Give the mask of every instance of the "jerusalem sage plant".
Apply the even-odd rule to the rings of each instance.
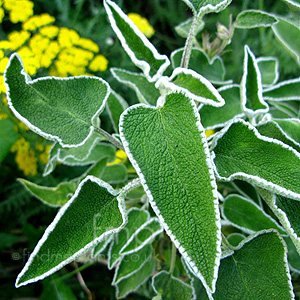
[[[207,52],[194,46],[195,35],[203,24],[202,18],[206,14],[226,9],[232,0],[183,0],[192,9],[193,19],[178,27],[181,34],[187,37],[185,48],[173,51],[171,59],[161,54],[112,0],[104,0],[104,6],[113,29],[131,60],[143,73],[135,73],[115,68],[111,72],[117,80],[133,89],[142,103],[130,106],[101,78],[84,76],[68,78],[45,77],[32,80],[25,71],[20,56],[12,54],[5,73],[8,103],[13,113],[33,131],[54,142],[44,176],[51,173],[58,162],[72,166],[89,166],[80,177],[52,188],[40,186],[27,180],[19,180],[31,193],[50,206],[62,206],[54,220],[45,232],[16,281],[16,288],[43,279],[88,252],[92,260],[106,252],[108,269],[116,268],[112,284],[116,287],[116,298],[122,298],[138,289],[148,280],[153,284],[148,294],[155,299],[213,299],[217,300],[262,299],[282,300],[294,298],[291,272],[299,273],[300,233],[299,221],[300,209],[300,123],[297,110],[290,102],[300,100],[300,79],[278,82],[278,60],[273,57],[256,58],[249,46],[244,47],[243,75],[239,85],[224,80],[225,68],[219,55],[230,42],[236,28],[272,27],[275,34],[289,49],[299,63],[300,50],[283,35],[292,27],[294,40],[300,37],[300,30],[290,22],[262,11],[250,10],[241,12],[229,28],[219,26],[218,36],[222,42]],[[170,265],[159,263],[154,259],[159,244],[166,243],[166,233],[172,246]],[[120,158],[117,164],[113,163],[116,149],[124,150],[129,159],[134,180],[128,180],[128,171]],[[116,134],[112,135],[100,128],[100,115],[105,108],[108,112]],[[208,140],[205,133],[209,128],[216,131]],[[171,76],[163,75],[168,68],[173,68]],[[226,228],[230,225],[235,232],[229,235]],[[299,8],[298,1],[285,1],[295,6]],[[181,257],[181,267],[178,259],[177,249]]]

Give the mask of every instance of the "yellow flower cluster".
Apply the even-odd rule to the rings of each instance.
[[[28,0],[4,0],[3,3],[4,8],[9,12],[9,18],[12,23],[24,22],[28,20],[28,18],[32,16],[33,14],[33,9],[34,5],[32,1]],[[0,17],[2,16],[3,19],[4,15],[4,11],[2,7],[2,11],[0,13]]]
[[[129,13],[128,16],[138,28],[139,28],[141,32],[145,34],[146,37],[150,38],[154,35],[155,31],[154,29],[149,23],[147,19],[143,17],[136,13]]]

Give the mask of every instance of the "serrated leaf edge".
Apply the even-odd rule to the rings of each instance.
[[[34,250],[30,256],[26,264],[17,278],[15,286],[19,287],[41,280],[57,271],[61,268],[89,250],[90,248],[94,246],[104,238],[112,233],[118,232],[120,230],[124,227],[127,221],[127,215],[126,208],[124,200],[124,195],[115,191],[110,185],[103,181],[93,176],[87,176],[79,185],[74,194],[72,198],[61,208],[51,224],[47,228],[44,234],[36,246]],[[102,234],[102,235],[95,239],[73,255],[56,266],[43,274],[34,278],[18,284],[19,279],[23,276],[30,266],[34,258],[40,249],[43,244],[47,239],[49,235],[54,229],[56,225],[59,221],[66,211],[77,197],[84,183],[89,180],[106,189],[110,194],[117,197],[118,205],[120,212],[122,216],[123,222],[118,228],[112,229]]]
[[[249,12],[254,12],[261,15],[265,15],[273,17],[276,21],[274,23],[268,24],[258,24],[250,26],[240,26],[235,23],[235,25],[234,23],[235,28],[242,29],[249,29],[262,27],[267,28],[265,27],[270,27],[278,23],[278,20],[275,15],[271,14],[267,12],[253,9],[248,9],[250,10],[245,10],[238,14],[235,22],[237,22],[239,17]]]
[[[267,103],[265,102],[263,98],[263,94],[261,74],[259,69],[258,64],[254,55],[250,49],[247,45],[245,45],[244,50],[244,62],[243,66],[244,70],[240,86],[241,100],[242,109],[251,116],[262,113],[266,113],[269,111],[269,107]],[[262,108],[254,111],[251,109],[247,108],[247,101],[246,86],[248,74],[248,67],[249,55],[253,61],[253,65],[255,69],[257,76],[256,80],[257,78],[258,88],[257,95],[261,104],[265,106],[267,108]]]
[[[136,248],[132,250],[126,251],[128,252],[125,251],[128,245],[134,240],[136,236],[150,224],[154,222],[158,222],[160,225],[159,220],[159,219],[155,217],[151,218],[140,227],[128,240],[125,245],[121,248],[120,253],[120,254],[124,255],[128,255],[136,252],[140,250],[158,235],[163,232],[163,227],[162,227],[158,230],[154,231],[148,239],[147,239],[140,245]]]
[[[21,58],[18,53],[13,53],[10,58],[5,71],[3,75],[4,79],[4,84],[6,88],[6,94],[7,100],[9,107],[17,118],[27,125],[31,130],[45,138],[49,140],[57,141],[64,148],[71,148],[78,147],[82,145],[91,137],[94,132],[94,127],[98,127],[100,123],[99,118],[100,113],[104,110],[106,102],[109,96],[110,92],[110,87],[108,83],[101,78],[93,76],[88,76],[84,75],[73,77],[64,78],[47,76],[32,80],[25,71],[25,68]],[[51,79],[66,81],[82,78],[88,78],[94,80],[98,80],[107,87],[106,95],[100,107],[92,117],[91,120],[92,126],[90,126],[90,131],[88,135],[81,143],[77,144],[69,144],[65,143],[57,136],[49,134],[39,129],[39,128],[32,124],[17,111],[14,107],[11,100],[10,95],[10,91],[9,87],[7,83],[6,74],[11,62],[14,57],[18,57],[17,58],[22,66],[21,75],[23,75],[25,79],[25,83],[28,85],[32,84],[36,82]]]
[[[186,96],[186,97],[198,102],[216,107],[220,107],[224,105],[225,101],[214,86],[204,77],[196,72],[190,69],[180,68],[175,68],[172,74],[169,78],[165,76],[161,77],[156,83],[155,85],[158,89],[160,88],[167,89],[173,92],[180,92]],[[190,75],[195,79],[200,81],[201,83],[205,85],[208,90],[214,95],[219,102],[215,100],[208,98],[201,97],[194,94],[187,89],[176,85],[172,81],[176,76],[181,74]]]
[[[222,181],[229,182],[235,179],[239,179],[244,180],[253,184],[258,187],[270,190],[271,187],[274,193],[296,200],[300,200],[300,194],[291,191],[278,185],[261,178],[257,176],[250,175],[242,172],[238,172],[233,174],[228,177],[224,177],[220,176],[215,165],[214,160],[216,156],[213,150],[212,151],[211,156],[214,168],[214,173],[215,171],[216,178]],[[257,130],[257,129],[247,122],[242,119],[233,120],[225,126],[213,140],[211,148],[214,149],[217,144],[219,139],[222,138],[232,124],[240,122],[247,126],[249,130],[253,131],[258,139],[271,143],[279,145],[288,150],[292,152],[300,159],[300,154],[296,150],[289,146],[278,140],[261,135]]]
[[[159,209],[156,204],[146,182],[145,178],[138,164],[134,158],[130,150],[129,144],[126,139],[122,131],[123,127],[123,123],[124,117],[129,111],[141,107],[149,108],[153,110],[157,110],[165,101],[165,97],[170,94],[168,94],[159,98],[156,107],[149,106],[144,104],[138,104],[131,106],[126,110],[122,114],[120,118],[120,136],[125,149],[125,151],[128,157],[136,171],[140,179],[141,183],[148,198],[150,204],[155,213],[164,229],[180,253],[186,261],[190,264],[194,271],[197,275],[196,276],[200,279],[207,291],[211,292],[211,288],[209,286],[206,282],[203,276],[185,250],[170,229],[168,225],[161,214]],[[210,154],[206,138],[203,127],[200,121],[200,117],[196,106],[193,100],[189,99],[192,106],[194,110],[194,115],[197,120],[196,124],[202,137],[202,142],[204,146],[204,151],[207,157],[206,161],[209,171],[211,179],[211,185],[214,198],[215,211],[217,220],[216,221],[216,225],[219,230],[217,234],[216,256],[214,274],[214,279],[212,283],[212,290],[215,289],[220,261],[221,253],[221,226],[220,215],[218,207],[218,202],[217,185],[216,185],[212,162],[210,158]]]
[[[284,234],[284,228],[277,223],[270,215],[266,214],[264,210],[258,205],[254,202],[245,197],[242,196],[237,194],[229,194],[225,199],[225,203],[228,198],[234,197],[238,197],[256,207],[259,211],[263,213],[264,216],[274,223],[274,224],[278,229],[282,230],[282,233],[280,234]],[[222,210],[222,214],[225,220],[232,224],[235,227],[243,231],[248,234],[254,234],[258,231],[254,231],[250,229],[239,225],[229,220],[224,212],[224,204],[221,209]]]
[[[167,56],[159,54],[157,50],[153,45],[124,12],[120,8],[117,4],[110,0],[104,0],[104,5],[112,27],[114,31],[119,39],[124,49],[127,53],[135,65],[142,69],[145,75],[150,82],[156,81],[162,74],[170,64],[170,62]],[[153,53],[155,58],[159,60],[161,59],[165,60],[165,63],[161,65],[156,74],[152,77],[149,75],[151,66],[145,61],[140,60],[136,57],[134,52],[130,48],[127,43],[122,33],[116,24],[111,10],[109,5],[111,5],[142,41],[147,48]]]
[[[275,85],[279,78],[279,62],[277,57],[274,57],[271,56],[267,57],[262,57],[256,58],[257,65],[259,62],[270,61],[275,61],[275,78],[271,84],[263,84],[263,88],[269,87]],[[266,99],[265,96],[264,99]],[[264,90],[263,91],[264,93]]]

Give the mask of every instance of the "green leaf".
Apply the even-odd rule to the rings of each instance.
[[[269,27],[277,23],[278,21],[276,17],[266,12],[265,12],[258,10],[245,10],[238,14],[238,15],[234,24],[236,28],[244,29],[248,29],[260,27]]]
[[[105,239],[98,243],[94,248],[91,254],[92,259],[93,258],[96,258],[98,256],[105,250],[112,240],[114,235],[112,234],[107,236],[106,235]]]
[[[216,190],[216,185],[213,173],[204,131],[194,102],[187,98],[182,93],[172,93],[158,99],[159,104],[156,108],[140,104],[129,108],[121,115],[120,130],[121,138],[127,154],[139,177],[153,209],[167,233],[185,259],[191,266],[207,288],[213,291],[220,257],[220,223]],[[163,180],[157,180],[158,173]]]
[[[37,198],[42,202],[47,205],[53,207],[59,207],[64,205],[73,195],[75,191],[77,186],[77,182],[61,182],[57,187],[51,187],[41,186],[27,180],[23,179],[18,179],[22,184],[31,194]]]
[[[128,178],[127,173],[127,168],[122,164],[117,164],[115,165],[107,166],[104,171],[101,177],[102,180],[111,184],[115,184],[120,183],[127,181]]]
[[[257,204],[257,205],[262,207],[262,204],[261,199],[256,189],[256,187],[249,183],[245,181],[239,180],[233,180],[235,181],[231,182],[231,185],[233,185],[234,189],[235,190],[242,195],[247,198],[247,199],[252,201]]]
[[[300,31],[299,27],[284,19],[280,18],[277,19],[280,21],[276,24],[272,26],[273,31],[278,40],[286,47],[289,52],[299,65],[300,65],[300,45],[299,41],[300,37]]]
[[[115,132],[118,133],[119,131],[119,120],[120,116],[122,113],[128,106],[127,102],[123,99],[120,95],[113,91],[112,90],[106,103],[106,108],[111,121]]]
[[[284,230],[268,215],[256,204],[248,199],[238,195],[234,195],[230,194],[225,200],[222,211],[225,218],[237,228],[249,234],[252,234],[258,231],[266,229],[276,229],[281,234],[286,234]]]
[[[246,238],[243,234],[237,233],[233,233],[227,236],[227,240],[232,246],[237,247],[238,247],[239,244]]]
[[[300,11],[300,1],[298,0],[281,0],[284,2],[292,9],[295,10]]]
[[[83,254],[93,247],[107,235],[113,232],[118,232],[124,225],[127,219],[123,195],[118,193],[108,184],[94,177],[90,176],[81,182],[74,195],[60,210],[54,220],[49,226],[34,250],[24,268],[17,278],[16,288],[43,279],[57,271]]]
[[[226,127],[218,137],[214,141],[213,149],[214,153],[213,158],[216,168],[217,177],[221,180],[230,181],[234,179],[238,179],[247,181],[257,186],[291,198],[300,200],[300,189],[299,185],[300,177],[299,167],[300,159],[300,154],[290,147],[277,140],[268,138],[259,134],[257,130],[248,123],[242,120],[236,120],[230,125]]]
[[[152,253],[153,249],[151,245],[148,245],[143,248],[135,253],[127,255],[122,258],[122,260],[115,270],[114,276],[112,284],[115,285],[122,280],[127,278],[131,276],[137,272],[150,260],[152,260]]]
[[[259,193],[260,193],[262,197],[269,206],[284,228],[291,238],[299,254],[300,254],[300,224],[299,220],[300,206],[300,202],[278,195],[272,193],[265,190],[259,189]]]
[[[296,272],[299,274],[300,274],[300,256],[294,244],[291,239],[292,238],[286,237],[284,237],[284,239],[287,245],[288,251],[288,260],[289,266],[291,271]]]
[[[219,12],[225,9],[231,2],[231,0],[183,0],[189,8],[193,11],[194,15],[200,17],[206,14],[214,12],[215,13]]]
[[[135,233],[145,222],[149,220],[150,217],[149,212],[144,210],[135,208],[131,208],[128,212],[128,221],[126,225],[115,237],[113,241],[109,250],[108,265],[108,269],[112,269],[118,261],[119,262],[122,258],[121,249],[127,245],[130,241],[131,236],[135,235]]]
[[[200,49],[196,48],[192,48],[189,65],[189,69],[191,69],[200,74],[208,80],[213,83],[220,84],[224,83],[225,73],[225,68],[222,60],[220,57],[216,57],[212,60],[210,60],[204,51]],[[180,48],[171,53],[171,57],[172,65],[174,69],[181,66],[181,62],[182,56],[185,48]]]
[[[181,92],[187,97],[201,103],[211,105],[215,107],[219,107],[224,105],[225,101],[211,83],[201,75],[192,70],[183,68],[176,68],[173,72],[171,77],[161,77],[155,85],[161,89],[165,89],[172,92]]]
[[[55,274],[43,282],[43,291],[39,298],[39,300],[50,300],[48,299],[55,300],[75,300],[77,299],[71,289],[64,281],[62,278]]]
[[[273,85],[278,81],[279,77],[279,66],[278,59],[275,57],[261,57],[257,59],[258,66],[261,74],[262,85],[265,86],[269,86]]]
[[[191,27],[193,23],[193,18],[188,18],[187,20],[181,23],[175,27],[175,30],[180,37],[187,38],[191,29]],[[197,36],[199,32],[203,30],[205,24],[203,20],[199,19],[198,20],[195,30],[195,36]]]
[[[214,107],[206,105],[202,106],[202,107],[199,111],[201,117],[201,121],[203,125],[206,129],[213,129],[221,127],[224,127],[229,120],[242,117],[244,114],[242,111],[241,106],[240,93],[240,89],[238,85],[232,85],[226,86],[217,90],[225,101],[225,105],[221,107]]]
[[[102,78],[83,76],[64,78],[46,77],[33,80],[25,73],[24,67],[21,59],[19,55],[15,53],[11,57],[5,72],[4,77],[7,92],[8,104],[15,115],[33,131],[47,139],[58,141],[64,147],[76,147],[84,144],[87,139],[93,134],[95,127],[98,128],[100,123],[99,116],[104,109],[110,90],[109,85]]]
[[[160,97],[160,93],[153,82],[149,82],[145,76],[141,74],[135,73],[120,69],[114,68],[112,68],[111,71],[114,77],[120,82],[131,88],[135,91],[140,102],[143,103],[152,105],[156,105],[156,100]]]
[[[268,104],[263,100],[262,89],[262,84],[260,71],[255,57],[247,45],[246,44],[244,51],[244,69],[243,76],[241,82],[241,96],[242,106],[243,110],[251,116],[256,114],[268,112]]]
[[[135,252],[142,248],[149,243],[152,242],[154,238],[158,235],[163,232],[163,229],[159,222],[160,221],[156,218],[151,218],[140,227],[131,237],[127,242],[125,246],[119,251],[123,255],[127,255]]]
[[[300,78],[296,78],[296,79],[287,80],[280,83],[264,90],[263,95],[265,100],[280,101],[300,100]]]
[[[185,283],[181,280],[172,276],[172,275],[165,271],[161,271],[152,278],[152,284],[155,291],[162,296],[162,299],[167,300],[190,300],[192,296],[192,290],[191,286]]]
[[[154,272],[155,266],[155,260],[153,259],[148,259],[146,263],[142,266],[143,267],[131,276],[120,281],[116,286],[116,297],[117,299],[124,298],[129,294],[139,289],[148,279],[152,274]]]
[[[14,129],[14,124],[8,119],[3,119],[5,120],[0,120],[0,164],[5,158],[9,152],[12,146],[18,138],[18,134],[17,133]]]
[[[282,129],[288,137],[297,143],[300,144],[300,120],[296,118],[291,118],[289,119],[274,119],[274,120]]]
[[[145,36],[129,18],[118,6],[117,4],[110,0],[104,0],[104,6],[108,15],[110,22],[113,29],[120,41],[124,49],[127,53],[134,64],[142,70],[149,81],[156,81],[162,74],[169,65],[170,63],[169,59],[164,55],[159,54],[153,45],[149,41]]]
[[[283,240],[277,232],[270,230],[260,232],[244,240],[234,252],[234,254],[223,259],[221,261],[216,291],[212,296],[214,300],[221,300],[228,299],[232,300],[249,299],[280,300],[289,300],[294,299],[293,289],[287,263],[287,251]]]

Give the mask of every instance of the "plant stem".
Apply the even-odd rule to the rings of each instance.
[[[92,264],[93,263],[88,263],[86,264],[85,264],[70,272],[57,279],[58,280],[64,280],[71,277],[75,274],[76,274],[81,271],[82,271],[87,268],[91,266]]]
[[[81,286],[88,296],[88,298],[89,300],[93,300],[94,298],[91,292],[86,285],[82,276],[80,272],[80,271],[77,272],[77,278]],[[75,269],[77,269],[78,270],[78,266],[75,260],[74,263]]]
[[[170,265],[169,273],[172,275],[174,271],[175,267],[176,259],[177,255],[175,254],[177,254],[177,250],[174,243],[172,243],[172,253]]]
[[[94,127],[96,132],[104,136],[105,137],[113,144],[118,148],[124,151],[125,151],[123,146],[117,139],[112,136],[107,132],[102,129],[103,128],[98,128]]]
[[[183,68],[188,68],[191,52],[193,45],[195,36],[196,28],[198,22],[198,18],[200,17],[194,16],[192,25],[184,48],[184,52],[182,57],[181,66]]]

